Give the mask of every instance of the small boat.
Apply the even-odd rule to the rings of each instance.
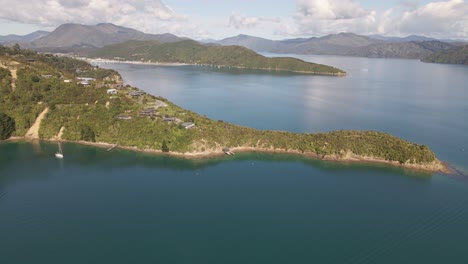
[[[63,152],[61,147],[61,143],[59,141],[58,144],[58,151],[55,155],[55,157],[59,159],[63,159],[64,157]]]

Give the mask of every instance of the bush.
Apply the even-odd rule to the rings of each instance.
[[[162,144],[161,150],[163,151],[161,152],[169,152],[169,147],[167,145],[166,141],[164,140]]]
[[[95,142],[95,134],[93,130],[88,126],[87,125],[83,125],[81,128],[81,140],[92,142]]]
[[[10,138],[13,133],[16,129],[16,127],[15,120],[11,117],[3,113],[0,113],[0,140],[4,140]]]

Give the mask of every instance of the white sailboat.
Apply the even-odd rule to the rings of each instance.
[[[63,159],[64,158],[63,153],[61,146],[61,144],[62,143],[58,142],[58,151],[55,155],[55,157],[59,159]]]

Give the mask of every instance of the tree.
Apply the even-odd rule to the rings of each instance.
[[[21,48],[19,44],[17,43],[16,42],[12,48],[13,50],[14,55],[15,54],[20,54],[21,50]]]
[[[169,146],[168,148],[167,144],[165,140],[162,142],[162,147],[161,148],[162,152],[169,152]]]
[[[95,134],[93,130],[87,125],[82,125],[81,130],[81,140],[92,142],[95,142]]]
[[[16,127],[15,120],[11,117],[3,113],[0,113],[0,140],[4,140],[10,138],[13,133],[16,129]]]

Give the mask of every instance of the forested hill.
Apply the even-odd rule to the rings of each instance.
[[[295,58],[284,57],[270,58],[258,54],[253,51],[243,47],[237,46],[224,46],[204,45],[192,40],[185,40],[174,43],[162,43],[155,41],[129,41],[122,43],[107,46],[93,51],[89,53],[89,57],[112,59],[116,58],[135,61],[144,61],[164,63],[179,63],[194,64],[226,67],[276,71],[286,71],[310,74],[342,76],[346,74],[344,71],[330,66],[306,62]]]
[[[463,45],[465,46],[458,46],[445,51],[439,52],[431,55],[422,60],[422,61],[427,62],[437,63],[458,64],[468,64],[468,45]]]

